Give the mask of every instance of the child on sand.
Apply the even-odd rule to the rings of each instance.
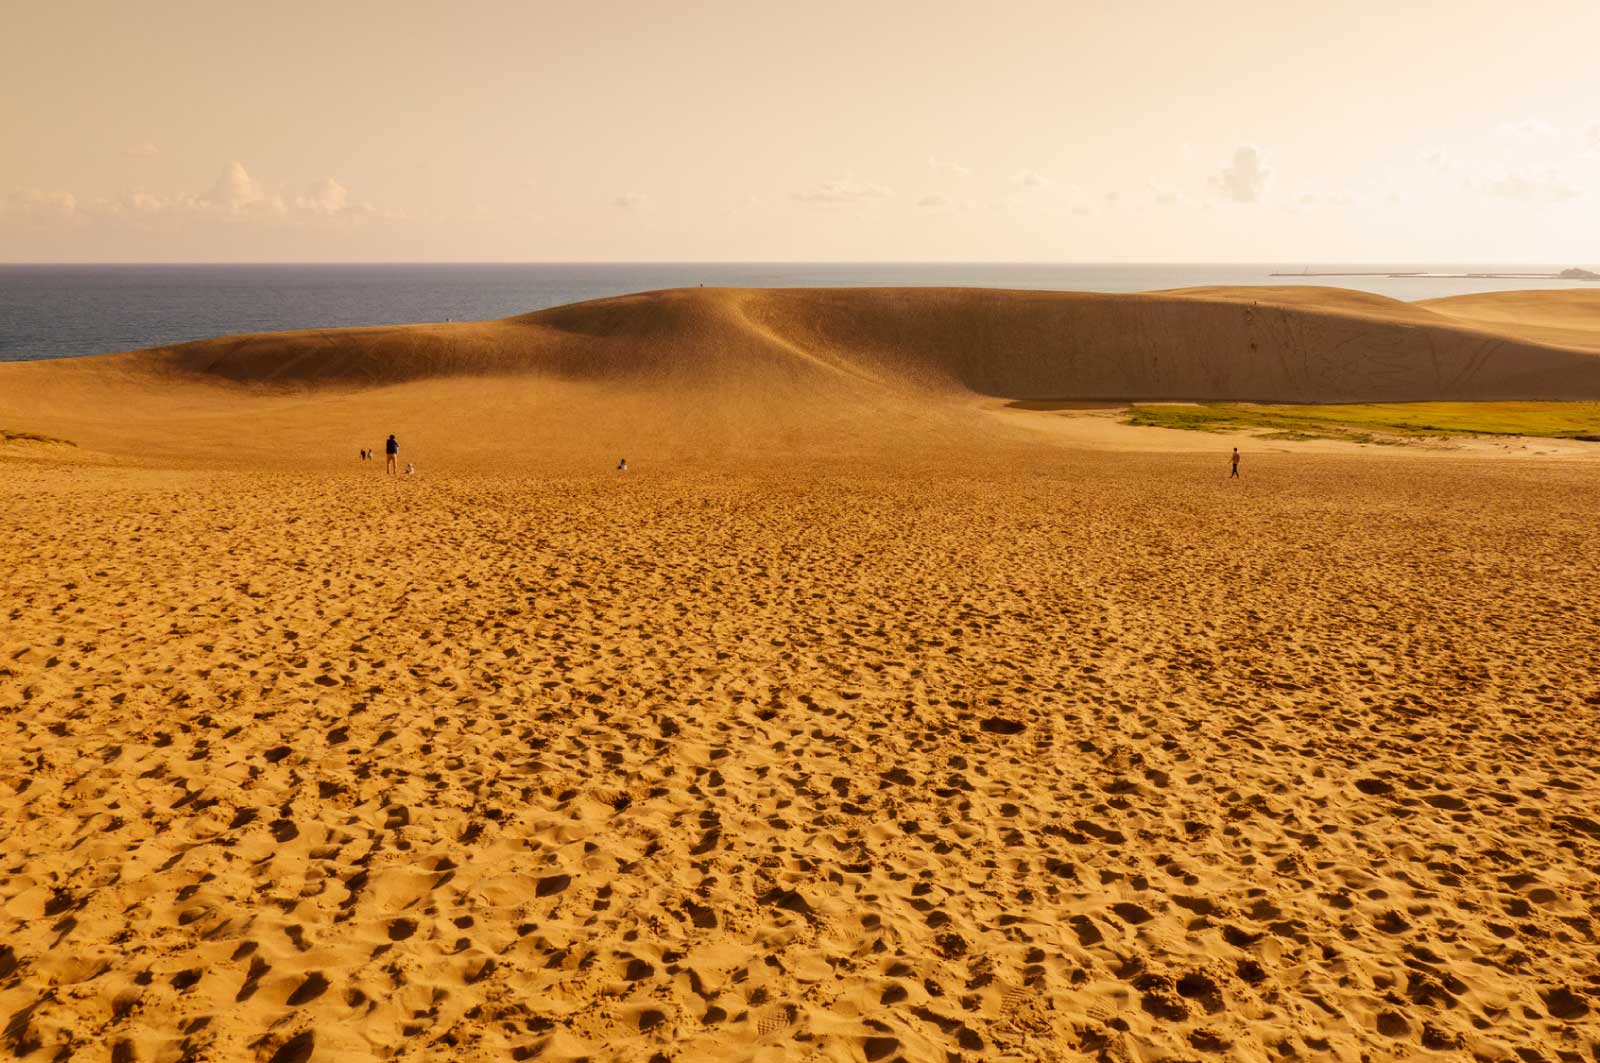
[[[388,438],[386,444],[386,474],[393,474],[397,472],[397,459],[399,451],[399,446],[395,436],[391,434]]]
[[[625,458],[621,458],[617,466],[617,471],[622,472],[628,471],[628,466]]]
[[[1230,478],[1239,478],[1239,472],[1240,454],[1237,446],[1232,450],[1231,463],[1231,474]]]

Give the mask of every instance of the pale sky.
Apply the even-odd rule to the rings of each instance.
[[[1526,262],[1600,266],[1600,4],[1593,0],[1126,0],[1120,2],[883,0],[611,2],[221,2],[0,0],[0,261],[1229,261]]]

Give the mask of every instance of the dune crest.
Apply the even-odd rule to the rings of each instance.
[[[1433,400],[1600,399],[1600,326],[1592,329],[1566,293],[1517,293],[1516,312],[1493,312],[1494,303],[1449,301],[1438,309],[1340,289],[1285,286],[1104,294],[968,289],[677,289],[609,298],[492,321],[321,330],[226,337],[119,355],[0,365],[0,420],[23,429],[81,441],[91,451],[139,454],[164,460],[323,462],[401,431],[421,455],[476,463],[503,458],[592,463],[635,452],[681,460],[747,454],[845,457],[951,446],[965,451],[1026,430],[975,411],[995,401],[1236,400],[1297,403]],[[1548,301],[1555,326],[1539,324],[1537,308]]]
[[[1572,298],[1592,293],[1513,293],[1412,304],[1340,289],[1304,287],[1197,288],[1135,295],[965,289],[678,289],[586,302],[495,321],[307,331],[218,338],[120,356],[131,368],[240,382],[305,386],[367,386],[463,375],[529,374],[612,384],[741,388],[881,384],[937,391],[962,390],[1004,398],[1252,400],[1290,402],[1595,398],[1600,389],[1600,304]]]
[[[1415,305],[1472,326],[1515,331],[1528,338],[1600,353],[1600,289],[1566,289],[1562,290],[1511,291],[1476,294],[1423,301]]]

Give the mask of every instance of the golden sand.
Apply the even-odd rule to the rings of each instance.
[[[202,378],[166,354],[0,369],[0,426],[75,440],[0,447],[6,537],[0,545],[0,1050],[30,1059],[191,1060],[541,1059],[556,1060],[1600,1059],[1600,571],[1600,461],[1244,441],[1243,478],[1226,479],[1228,439],[1128,428],[1145,451],[1093,446],[1057,430],[1061,415],[1011,409],[942,368],[923,385],[883,340],[811,342],[771,325],[801,355],[705,388],[704,371],[655,333],[631,343],[673,380],[588,377],[592,362],[515,376],[410,372],[380,387],[338,380],[267,388],[223,353]],[[395,479],[354,457],[393,430],[419,474]],[[1582,346],[1536,348],[1585,381]]]

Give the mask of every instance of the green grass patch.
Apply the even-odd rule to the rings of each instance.
[[[1472,435],[1499,435],[1600,440],[1600,402],[1424,402],[1321,405],[1270,405],[1239,403],[1219,403],[1192,405],[1135,405],[1128,408],[1128,424],[1200,431],[1222,432],[1260,430],[1282,439],[1334,438],[1362,442],[1383,442],[1380,436],[1441,437]]]
[[[72,441],[48,436],[32,432],[16,431],[0,428],[0,443],[25,442],[72,446],[77,446]]]

